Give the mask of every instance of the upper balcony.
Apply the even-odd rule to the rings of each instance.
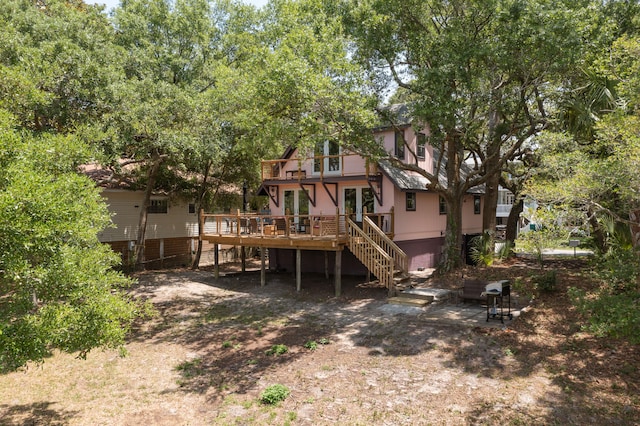
[[[312,157],[306,157],[286,158],[274,160],[261,160],[261,175],[262,181],[323,181],[328,179],[353,177],[366,179],[379,175],[377,164],[356,154],[338,154],[334,155],[316,155]]]

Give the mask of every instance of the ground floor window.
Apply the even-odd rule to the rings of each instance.
[[[151,199],[147,211],[148,214],[164,214],[168,213],[168,200],[166,199]]]

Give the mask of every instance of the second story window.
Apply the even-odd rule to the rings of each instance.
[[[340,172],[341,168],[340,148],[338,143],[334,141],[324,141],[316,144],[314,151],[314,173]]]
[[[394,152],[394,156],[398,158],[403,160],[405,157],[405,151],[404,132],[402,131],[396,131],[395,134]]]
[[[426,135],[422,133],[418,133],[417,135],[417,139],[416,154],[418,158],[419,159],[424,160],[426,155]]]
[[[481,214],[481,197],[478,195],[474,195],[474,214]]]

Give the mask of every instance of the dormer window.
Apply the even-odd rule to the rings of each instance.
[[[316,144],[314,151],[314,164],[313,169],[314,173],[340,172],[341,168],[340,147],[338,143],[334,141],[324,141]]]
[[[405,156],[405,149],[404,132],[402,131],[396,131],[395,134],[394,152],[394,156],[398,158],[399,159],[404,160]]]
[[[424,160],[426,155],[426,139],[427,141],[426,135],[422,133],[418,133],[417,135],[417,139],[416,154],[418,158],[419,159]]]

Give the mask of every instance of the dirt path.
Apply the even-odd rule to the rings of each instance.
[[[618,356],[598,343],[587,346],[591,339],[574,328],[569,336],[564,324],[553,324],[566,318],[552,318],[546,306],[538,306],[507,330],[464,327],[437,323],[425,315],[390,312],[386,307],[386,290],[363,286],[357,278],[343,280],[344,297],[334,299],[332,283],[321,277],[304,277],[302,293],[296,293],[292,275],[269,275],[268,285],[260,288],[258,272],[214,278],[209,270],[142,273],[134,293],[152,301],[160,315],[139,325],[127,346],[130,355],[121,359],[117,353],[95,351],[85,362],[60,354],[29,370],[0,377],[0,424],[235,425],[319,425],[323,424],[374,425],[547,424],[634,424],[640,416],[637,388],[637,366],[625,361],[627,376],[619,381],[598,370],[579,369],[578,362]],[[269,384],[284,384],[292,394],[277,407],[260,404],[259,395]],[[267,354],[274,345],[286,345],[287,351],[281,355]],[[637,348],[623,348],[634,353],[625,360],[637,360]],[[557,349],[571,341],[574,347]]]

